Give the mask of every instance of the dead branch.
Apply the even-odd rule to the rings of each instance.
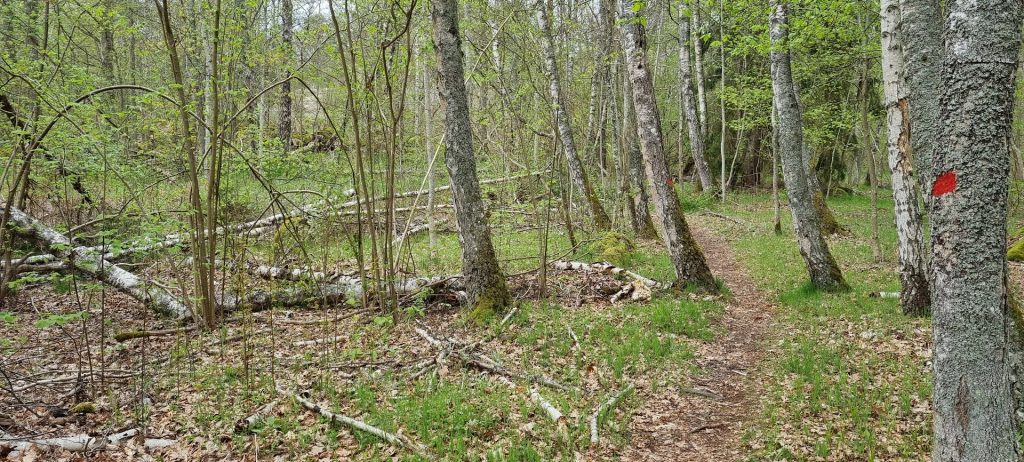
[[[390,433],[361,421],[339,414],[332,412],[308,399],[308,395],[304,393],[290,393],[279,387],[277,391],[280,395],[290,396],[308,410],[328,419],[332,423],[339,423],[352,429],[368,433],[394,445],[401,447],[429,460],[435,460],[426,447],[412,440],[408,437],[400,433]]]
[[[261,406],[252,414],[245,418],[241,419],[236,423],[235,428],[236,432],[241,433],[249,432],[259,422],[265,419],[272,411],[278,400],[274,400]]]
[[[633,272],[605,262],[593,263],[589,263],[574,261],[555,260],[550,262],[550,265],[556,269],[564,270],[585,271],[611,274],[617,276],[624,276],[630,279],[641,282],[651,288],[659,288],[663,286],[661,283]]]
[[[591,445],[599,443],[599,422],[603,414],[613,409],[623,398],[634,390],[634,386],[631,384],[626,387],[598,406],[590,417],[590,427]]]

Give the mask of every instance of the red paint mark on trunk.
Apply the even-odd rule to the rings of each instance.
[[[932,188],[932,194],[935,198],[954,191],[956,187],[957,179],[955,171],[950,170],[941,174],[935,181]]]
[[[673,187],[674,185],[674,178],[671,176],[669,176],[667,181],[667,185],[670,187]]]

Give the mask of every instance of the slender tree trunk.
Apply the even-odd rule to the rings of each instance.
[[[813,284],[820,289],[839,289],[847,287],[842,274],[831,253],[822,233],[819,215],[813,204],[813,195],[807,175],[803,153],[803,136],[802,117],[792,78],[788,45],[786,5],[779,0],[773,0],[773,12],[770,19],[772,48],[771,57],[771,68],[778,137],[778,144],[783,167],[783,174],[798,244]]]
[[[701,20],[701,0],[693,0],[692,30],[693,28],[692,38],[694,53],[694,66],[697,94],[697,112],[700,124],[702,138],[706,138],[708,129],[706,95],[705,84],[706,80],[705,76],[703,54],[703,24]]]
[[[910,134],[910,141],[913,163],[918,178],[927,179],[933,177],[931,160],[941,135],[941,128],[939,124],[942,89],[942,63],[944,58],[943,39],[942,11],[939,0],[898,0],[901,17],[899,28],[903,44],[902,50],[907,88],[906,92],[910,108],[910,122],[913,128]]]
[[[698,116],[697,107],[690,84],[691,79],[690,70],[689,41],[690,37],[689,22],[686,18],[681,18],[679,22],[679,39],[680,43],[679,56],[679,80],[680,84],[682,109],[685,115],[687,126],[692,158],[703,190],[708,191],[713,191],[713,182],[707,160],[704,155],[704,140],[701,130],[701,121]]]
[[[900,302],[905,313],[915,315],[927,314],[930,299],[927,264],[925,258],[924,237],[920,207],[920,194],[911,159],[912,129],[904,65],[903,40],[905,36],[902,27],[901,11],[898,0],[881,0],[882,40],[882,65],[888,132],[888,157],[895,207],[895,220],[897,231],[901,286]]]
[[[283,153],[287,154],[291,150],[292,120],[292,105],[291,82],[286,80],[281,86],[280,115],[278,130],[278,137],[282,144]],[[293,38],[293,7],[292,0],[281,0],[282,36],[282,45],[285,61],[286,75],[290,75],[294,53]]]
[[[537,0],[538,16],[542,31],[542,40],[546,74],[549,81],[549,89],[555,114],[556,123],[566,159],[571,181],[576,189],[582,197],[588,212],[594,219],[595,226],[600,230],[606,230],[610,228],[611,222],[609,218],[592,187],[580,161],[573,137],[568,113],[564,101],[555,58],[554,42],[551,27],[548,8],[545,0]]]
[[[777,121],[777,112],[773,106],[771,113],[772,135],[772,186],[773,212],[773,230],[776,235],[781,235],[782,231],[781,220],[781,207],[779,195],[778,181],[779,151]]]
[[[1020,433],[1018,408],[1021,349],[1020,311],[1008,304],[1006,255],[1009,149],[1015,74],[1021,42],[1022,5],[1015,1],[985,0],[949,2],[941,110],[941,134],[932,157],[931,191],[932,247],[934,282],[932,295],[934,350],[934,461],[1020,461],[1022,454],[1017,440]]]
[[[473,150],[469,111],[463,66],[463,55],[457,17],[458,7],[456,0],[433,0],[431,11],[435,44],[438,55],[440,94],[446,105],[445,158],[451,181],[462,253],[462,266],[472,317],[482,319],[505,308],[511,302],[505,279],[501,273],[493,246],[478,180]]]
[[[642,3],[634,4],[634,0],[621,0],[622,20],[622,31],[627,67],[632,86],[632,94],[638,128],[637,132],[646,167],[647,176],[650,182],[656,211],[662,221],[664,237],[677,277],[674,285],[681,288],[691,284],[707,292],[717,292],[718,288],[701,251],[692,236],[672,186],[664,152],[660,117],[656,102],[653,82],[646,58],[644,28],[641,22]],[[640,5],[639,14],[633,11],[635,5]]]
[[[725,100],[726,74],[725,58],[724,11],[724,0],[719,0],[719,23],[720,65],[720,87],[719,91],[720,113],[720,168],[721,200],[725,202],[728,183],[726,175],[726,136],[727,130]]]

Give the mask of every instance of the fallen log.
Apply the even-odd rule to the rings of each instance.
[[[85,247],[75,247],[71,239],[17,208],[11,205],[9,224],[15,233],[26,236],[43,244],[57,256],[71,267],[113,287],[159,312],[180,319],[191,318],[191,312],[178,298],[153,284],[149,284],[134,274],[104,259],[102,255]]]
[[[43,452],[60,449],[72,452],[84,452],[114,449],[140,434],[141,430],[137,428],[112,434],[105,437],[94,437],[84,434],[65,437],[43,438],[23,438],[10,435],[0,431],[0,448],[5,448],[11,450],[7,455],[7,459],[16,460],[25,452],[34,447]],[[143,442],[143,447],[149,450],[163,448],[176,444],[176,440],[159,438],[146,438]]]
[[[361,421],[350,417],[332,412],[308,399],[308,395],[304,393],[290,393],[279,387],[277,391],[280,395],[290,396],[308,410],[328,419],[332,423],[338,423],[355,430],[367,433],[394,445],[410,451],[428,460],[434,460],[427,447],[400,433],[390,433]]]

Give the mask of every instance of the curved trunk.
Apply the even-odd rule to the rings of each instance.
[[[462,264],[468,300],[472,310],[471,316],[480,319],[506,307],[511,300],[504,277],[501,273],[493,246],[480,190],[473,151],[468,102],[464,76],[463,60],[457,15],[458,8],[456,0],[434,0],[432,4],[432,14],[434,38],[438,55],[439,86],[441,97],[446,104],[445,115],[445,161],[451,180],[451,187],[456,210],[456,218],[462,250]]]
[[[633,0],[621,0],[621,7],[624,17],[622,21],[623,39],[628,73],[632,86],[632,92],[641,151],[645,161],[647,176],[651,186],[655,208],[662,221],[664,237],[677,277],[674,285],[680,288],[690,284],[710,292],[717,292],[718,288],[704,257],[691,234],[671,184],[663,147],[660,116],[657,108],[653,83],[646,59],[644,30],[638,14],[633,12]]]
[[[1022,455],[1018,444],[1019,424],[1017,399],[1021,346],[1018,308],[1008,305],[1006,253],[1009,152],[1015,74],[1021,42],[1021,4],[1017,2],[980,0],[949,2],[941,112],[941,147],[933,152],[931,183],[932,252],[934,275],[932,298],[934,349],[934,461],[1019,461]]]
[[[807,173],[804,150],[802,119],[792,78],[786,31],[787,23],[786,6],[778,0],[774,0],[771,18],[771,40],[773,47],[771,54],[771,69],[777,127],[778,145],[783,168],[783,175],[792,214],[797,241],[813,284],[821,289],[845,288],[846,284],[822,234],[820,219],[814,204],[813,191]]]
[[[568,113],[566,109],[557,70],[553,39],[547,6],[544,0],[537,0],[538,16],[542,31],[542,40],[545,65],[545,72],[549,80],[549,91],[555,113],[556,125],[567,163],[570,179],[577,191],[582,195],[589,214],[593,216],[596,227],[600,230],[608,230],[611,226],[611,221],[594,191],[580,161],[572,133]]]
[[[921,218],[919,189],[911,163],[910,147],[911,123],[909,115],[903,56],[902,32],[900,28],[901,12],[896,0],[882,0],[882,68],[888,131],[888,157],[895,207],[895,220],[897,231],[901,286],[900,302],[905,313],[916,315],[927,314],[930,298],[924,249],[924,239]]]

